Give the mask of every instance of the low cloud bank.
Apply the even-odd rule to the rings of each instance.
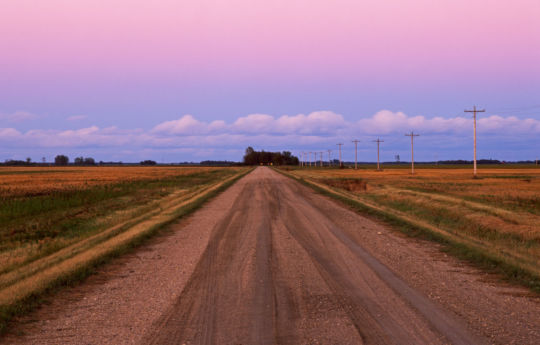
[[[433,136],[450,138],[472,136],[472,117],[459,117],[445,118],[441,117],[409,116],[401,112],[382,110],[370,117],[353,120],[347,120],[341,115],[331,111],[318,111],[307,114],[285,115],[278,117],[266,114],[252,114],[238,118],[230,123],[223,121],[204,122],[191,115],[185,115],[177,119],[160,123],[151,129],[122,129],[115,127],[100,128],[93,126],[78,129],[58,130],[36,129],[22,132],[12,127],[0,128],[0,142],[4,148],[30,149],[43,148],[99,148],[119,151],[126,149],[171,149],[180,147],[197,149],[202,151],[214,148],[239,150],[249,145],[257,145],[270,148],[278,146],[289,149],[318,146],[332,148],[336,142],[356,138],[368,140],[378,136],[391,136],[403,141],[403,133],[413,130],[420,133],[425,137]],[[495,115],[478,118],[478,134],[493,137],[517,137],[535,141],[540,133],[540,121],[532,118],[523,119],[514,116],[504,117]],[[23,112],[8,115],[0,115],[0,119],[10,122],[34,116]],[[84,116],[74,116],[69,120],[81,120]]]

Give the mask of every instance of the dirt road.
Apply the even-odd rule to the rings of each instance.
[[[526,290],[503,285],[439,252],[434,244],[408,239],[348,210],[267,168],[258,168],[187,221],[175,225],[175,232],[165,239],[149,246],[140,255],[159,256],[161,261],[127,258],[120,265],[107,268],[92,281],[72,291],[65,292],[54,302],[21,321],[14,332],[3,339],[9,343],[161,344],[431,344],[534,343],[540,336],[540,305]],[[138,276],[121,275],[128,270]],[[87,298],[97,302],[88,307]]]

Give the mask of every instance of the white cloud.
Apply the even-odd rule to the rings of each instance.
[[[392,112],[387,110],[383,110],[376,113],[373,117],[359,120],[357,124],[363,133],[382,134],[387,134],[412,130],[433,133],[440,133],[461,131],[470,129],[472,125],[472,120],[464,117],[446,118],[439,117],[427,118],[423,116],[418,116],[410,117],[401,112]]]
[[[301,114],[294,116],[290,116],[286,115],[282,116],[276,120],[276,126],[282,133],[322,134],[330,134],[341,128],[346,128],[347,124],[342,115],[329,111],[316,111],[318,112],[313,112],[306,116],[306,115]]]
[[[22,135],[21,132],[20,132],[13,128],[0,128],[0,138],[5,139],[12,139],[20,137]]]
[[[273,116],[265,114],[251,114],[244,117],[240,117],[233,123],[232,127],[235,132],[256,133],[266,133],[270,132],[274,130],[273,126],[275,119]]]
[[[220,121],[207,122],[201,121],[191,115],[184,115],[178,119],[160,123],[150,130],[91,126],[77,129],[55,130],[38,129],[21,132],[14,128],[0,128],[0,143],[3,147],[34,149],[38,148],[93,149],[114,152],[152,150],[165,150],[174,151],[180,148],[198,150],[238,150],[250,145],[265,149],[293,149],[297,147],[335,148],[336,142],[356,138],[366,142],[379,135],[395,138],[386,141],[385,146],[390,146],[392,141],[399,142],[404,139],[403,134],[411,130],[419,132],[427,144],[429,135],[436,134],[429,139],[430,145],[442,146],[453,142],[452,137],[472,135],[472,119],[468,116],[448,118],[439,117],[409,116],[404,113],[382,110],[370,117],[348,122],[342,115],[329,111],[319,111],[308,114],[284,115],[277,117],[266,114],[252,114],[238,118],[231,122]],[[540,133],[540,121],[535,119],[521,119],[513,116],[507,117],[492,115],[478,119],[478,131],[483,135],[506,137],[515,135],[535,141]],[[449,139],[443,142],[442,137]]]
[[[201,134],[207,132],[208,128],[207,124],[197,120],[193,116],[188,114],[176,120],[168,121],[161,123],[154,127],[155,128],[151,131],[155,133],[176,134]]]
[[[38,118],[38,116],[34,114],[24,111],[16,111],[16,112],[8,114],[2,113],[0,113],[0,121],[5,121],[13,123],[16,123],[34,119]]]
[[[234,122],[230,128],[230,132],[243,133],[263,133],[286,134],[327,134],[332,133],[339,129],[348,126],[342,115],[329,111],[317,111],[307,115],[301,114],[292,116],[284,115],[278,118],[265,114],[251,114],[245,117],[240,117]]]

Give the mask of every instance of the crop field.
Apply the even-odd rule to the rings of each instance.
[[[414,175],[410,175],[410,170],[401,168],[387,168],[383,171],[365,167],[361,169],[297,168],[290,169],[287,173],[341,198],[353,200],[368,209],[393,220],[399,220],[469,249],[471,254],[478,253],[516,269],[515,273],[524,272],[540,278],[540,169],[533,166],[527,167],[518,167],[498,166],[493,168],[481,167],[477,179],[473,179],[471,168],[417,168]]]
[[[40,167],[36,168],[0,168],[0,314],[0,318],[9,318],[13,311],[12,305],[44,290],[120,249],[124,248],[186,212],[206,198],[247,171],[246,168],[167,167]]]

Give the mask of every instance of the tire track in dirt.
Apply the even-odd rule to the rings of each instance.
[[[176,303],[160,320],[145,339],[152,344],[264,344],[305,342],[323,335],[333,335],[336,343],[343,343],[339,333],[331,330],[335,323],[319,324],[317,329],[302,330],[300,325],[318,322],[308,316],[320,307],[315,300],[310,300],[308,292],[293,288],[297,282],[282,276],[281,272],[288,271],[294,278],[309,273],[308,280],[328,291],[327,298],[328,309],[337,311],[336,322],[354,326],[356,334],[346,330],[347,342],[377,344],[432,343],[478,344],[482,342],[467,331],[464,325],[446,314],[432,303],[415,292],[395,275],[355,243],[326,216],[324,211],[312,205],[295,190],[294,182],[268,169],[258,169],[259,178],[246,185],[224,221],[214,228],[210,242],[189,282]],[[273,250],[285,246],[281,243],[287,234],[296,242],[296,253],[289,257]],[[309,267],[305,272],[291,272],[291,266],[300,265]],[[308,311],[307,316],[294,311]]]
[[[63,291],[48,305],[22,319],[12,333],[0,340],[7,344],[329,344],[432,344],[451,343],[536,344],[540,331],[540,303],[526,290],[501,284],[483,273],[439,252],[436,244],[407,238],[349,210],[292,180],[266,168],[258,168],[189,218],[171,226],[170,234],[132,254],[118,260],[121,264],[104,266],[103,272],[90,278],[93,284],[80,284],[73,292]]]

